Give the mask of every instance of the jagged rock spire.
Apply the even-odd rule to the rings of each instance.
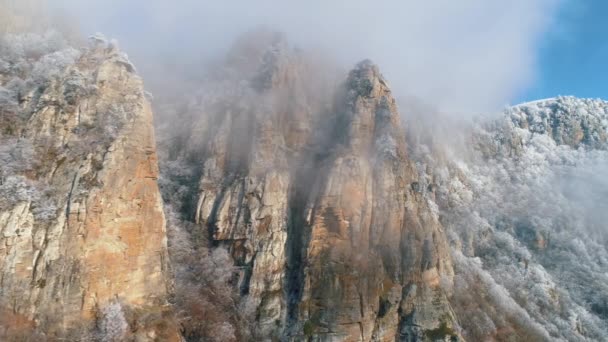
[[[210,231],[214,240],[230,249],[237,265],[242,266],[241,290],[254,300],[261,314],[258,323],[273,334],[289,339],[316,338],[335,338],[367,341],[417,336],[444,323],[453,326],[446,299],[436,289],[440,275],[452,276],[451,265],[443,230],[422,196],[410,185],[416,182],[417,173],[407,156],[405,140],[395,100],[379,68],[367,60],[357,64],[340,87],[324,95],[322,102],[334,104],[328,109],[318,104],[319,98],[306,93],[312,82],[305,74],[312,66],[303,64],[305,60],[278,38],[269,41],[250,82],[254,95],[246,110],[232,110],[220,116],[221,128],[209,137],[209,152],[201,180],[196,217],[201,226]],[[240,169],[228,172],[215,170],[235,153],[225,153],[236,145],[244,147]],[[424,316],[417,316],[416,310],[424,310]],[[451,320],[439,322],[440,315]],[[281,330],[274,322],[284,322]]]

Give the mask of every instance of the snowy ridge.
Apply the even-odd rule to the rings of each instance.
[[[450,237],[455,270],[454,287],[444,289],[452,295],[452,304],[460,320],[465,338],[470,341],[605,341],[608,333],[608,204],[605,197],[608,192],[608,153],[607,132],[608,102],[602,100],[559,97],[531,102],[506,109],[502,117],[475,127],[473,135],[474,158],[466,161],[454,159],[443,166],[421,147],[417,158],[423,159],[422,170],[432,170],[427,177],[437,191],[431,193],[440,209],[443,223]]]
[[[590,148],[603,149],[608,148],[608,102],[597,99],[581,99],[573,97],[558,97],[554,99],[546,99],[519,105],[505,110],[507,121],[509,118],[515,126],[535,134],[547,134],[559,145],[568,145],[574,148],[585,146]]]
[[[516,107],[521,107],[534,105],[551,101],[555,101],[559,98],[557,97],[550,97],[552,98],[548,98],[531,101],[518,104],[517,104],[511,107],[513,108]]]
[[[474,199],[466,207],[473,224],[462,222],[466,227],[477,226],[479,238],[462,251],[469,255],[481,257],[483,272],[489,272],[497,284],[506,288],[510,298],[527,312],[534,327],[544,339],[573,341],[594,340],[601,341],[608,333],[608,297],[608,251],[605,246],[607,239],[608,206],[600,199],[608,190],[608,183],[602,178],[608,170],[607,135],[608,102],[600,100],[560,97],[542,100],[514,107],[505,111],[505,120],[512,124],[502,125],[498,131],[488,132],[495,140],[488,143],[502,147],[499,153],[472,165],[465,175]],[[471,239],[470,228],[455,227],[462,239]]]

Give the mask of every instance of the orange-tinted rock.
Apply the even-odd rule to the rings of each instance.
[[[202,135],[203,157],[196,218],[203,232],[208,231],[215,243],[229,248],[237,265],[245,269],[239,282],[243,294],[254,300],[258,315],[257,323],[265,334],[289,340],[376,341],[424,339],[427,332],[445,325],[454,336],[455,317],[439,284],[441,276],[450,282],[453,272],[445,234],[436,214],[422,193],[412,188],[419,175],[408,156],[400,117],[387,83],[372,63],[360,63],[339,88],[319,94],[309,90],[323,89],[321,81],[310,78],[309,70],[315,68],[278,38],[272,41],[258,69],[241,75],[250,83],[234,81],[238,85],[248,84],[239,99],[226,94],[219,101],[226,112],[211,110],[200,117],[201,122],[216,120],[218,126]],[[201,142],[200,131],[193,128],[191,141]]]
[[[85,51],[74,64],[40,88],[40,95],[23,104],[22,111],[32,116],[22,130],[36,150],[38,160],[33,181],[38,188],[44,184],[50,191],[47,199],[22,202],[0,214],[0,306],[20,317],[25,317],[48,336],[58,336],[96,319],[101,308],[117,300],[125,308],[142,309],[165,306],[168,294],[168,282],[165,222],[160,193],[157,185],[158,169],[150,106],[144,96],[142,81],[125,64],[123,56],[113,48],[98,46]],[[66,96],[70,75],[79,75],[80,86],[89,90],[79,95],[77,101],[68,106]],[[33,207],[51,204],[57,207],[52,219],[38,219]],[[166,329],[177,338],[177,330]]]

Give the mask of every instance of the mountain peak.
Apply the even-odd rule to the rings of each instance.
[[[349,92],[354,96],[375,97],[381,96],[382,93],[390,93],[389,86],[381,73],[377,65],[370,60],[366,59],[358,63],[349,74],[347,81],[347,87]]]

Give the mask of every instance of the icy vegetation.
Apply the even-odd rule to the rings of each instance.
[[[434,195],[442,211],[442,221],[451,236],[456,275],[453,288],[445,288],[453,297],[453,304],[461,323],[464,335],[469,341],[492,340],[508,340],[508,336],[518,336],[515,340],[538,341],[602,341],[608,334],[608,233],[606,225],[608,221],[608,182],[605,177],[608,167],[608,101],[560,97],[507,108],[502,119],[477,124],[473,132],[474,156],[442,167],[427,154],[425,164],[437,166],[427,177],[438,185]]]
[[[123,341],[129,327],[120,303],[115,302],[108,305],[101,310],[100,330],[101,334],[101,341],[106,342],[116,342]]]
[[[53,202],[49,200],[50,189],[43,183],[35,179],[35,170],[42,166],[44,158],[42,149],[47,149],[41,146],[34,146],[30,140],[22,137],[20,130],[29,119],[36,108],[32,103],[37,103],[51,80],[55,79],[70,65],[74,63],[81,53],[77,50],[68,47],[68,43],[62,34],[56,31],[50,31],[41,34],[31,33],[7,33],[0,35],[0,210],[6,210],[20,203],[32,203],[36,221],[45,221],[55,217],[57,209]]]
[[[36,120],[47,112],[41,110],[47,107],[56,109],[62,113],[76,109],[79,99],[98,93],[93,79],[96,75],[82,73],[87,65],[94,65],[104,53],[116,53],[116,62],[132,67],[126,56],[117,50],[114,44],[99,36],[89,40],[89,45],[82,44],[70,39],[68,33],[55,30],[42,30],[29,32],[0,32],[0,210],[7,210],[20,203],[30,203],[37,222],[54,219],[57,209],[50,199],[52,190],[39,177],[55,163],[54,157],[66,151],[85,156],[95,148],[107,146],[124,124],[127,108],[124,103],[113,103],[107,112],[90,120],[81,115],[76,126],[62,136],[52,136],[53,127],[33,127]],[[67,144],[67,135],[75,134],[77,138]],[[65,116],[53,124],[64,124],[67,120]],[[62,144],[55,141],[62,139]]]

